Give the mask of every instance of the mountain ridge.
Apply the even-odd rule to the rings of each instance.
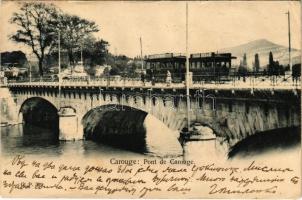
[[[260,62],[260,66],[263,67],[267,66],[269,58],[269,52],[272,52],[275,60],[279,61],[279,63],[284,65],[288,65],[289,61],[288,51],[288,47],[274,43],[264,38],[255,40],[246,43],[231,47],[221,49],[220,52],[227,52],[232,53],[233,56],[237,57],[237,58],[233,63],[238,66],[243,57],[244,53],[246,53],[247,57],[248,68],[252,68],[255,54],[258,53]],[[301,63],[301,59],[300,50],[293,48],[292,51],[292,60],[293,64]]]

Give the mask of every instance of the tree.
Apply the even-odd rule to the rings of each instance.
[[[260,67],[259,56],[257,52],[255,55],[254,68],[254,70],[255,72],[259,72]]]
[[[120,73],[121,73],[119,68],[117,67],[112,67],[110,71],[109,72],[110,75],[120,75]]]
[[[292,70],[292,76],[294,80],[298,80],[298,79],[301,75],[301,64],[302,63],[293,65]]]
[[[85,39],[83,43],[83,55],[84,59],[83,59],[85,63],[92,67],[97,65],[101,65],[105,64],[108,53],[108,48],[109,44],[107,41],[100,39],[102,40],[97,40],[93,37],[88,37],[90,38]],[[81,55],[81,52],[77,52],[76,55],[77,59],[79,59]]]
[[[18,67],[24,67],[28,62],[25,53],[24,53],[21,51],[14,51],[10,52],[5,52],[1,53],[1,65],[8,64],[8,63]]]
[[[101,39],[101,40],[95,42],[93,47],[93,51],[91,57],[92,61],[92,65],[102,65],[106,62],[106,58],[108,54],[108,48],[109,44],[108,42]]]
[[[247,60],[246,53],[244,53],[242,65],[243,65],[243,67],[247,68]]]
[[[84,39],[90,36],[90,34],[94,32],[98,32],[99,30],[95,22],[89,21],[85,19],[80,18],[79,16],[66,14],[62,14],[59,19],[61,33],[61,37],[62,47],[67,50],[67,51],[69,58],[70,64],[73,65],[75,64],[75,52],[80,51],[80,50],[83,46]]]
[[[24,44],[31,47],[32,51],[38,59],[39,71],[40,75],[43,76],[43,63],[46,55],[53,49],[54,40],[55,34],[54,36],[55,29],[52,25],[56,18],[57,18],[58,12],[57,8],[52,4],[50,4],[31,2],[21,4],[19,12],[14,13],[10,20],[10,23],[15,24],[19,27],[15,34],[11,35],[10,39],[16,42]]]
[[[268,72],[269,77],[270,76],[274,74],[274,63],[273,56],[272,52],[269,52],[269,57]]]
[[[273,65],[274,61],[273,57],[273,53],[271,52],[269,52],[269,65]]]
[[[238,76],[239,80],[241,75],[242,76],[244,81],[245,81],[245,77],[246,77],[248,71],[247,68],[247,64],[246,53],[244,53],[243,60],[240,60],[239,69],[238,67],[238,72],[239,78]]]

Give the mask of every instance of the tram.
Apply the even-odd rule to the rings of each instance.
[[[201,53],[191,54],[189,58],[189,68],[193,75],[193,81],[206,81],[219,80],[221,81],[226,80],[230,80],[229,74],[231,69],[232,63],[232,59],[236,59],[236,57],[232,56],[231,53],[220,53],[210,52],[208,53]],[[176,83],[181,82],[185,80],[185,74],[186,70],[185,66],[186,58],[185,54],[166,53],[164,54],[157,54],[146,56],[144,61],[146,68],[146,79],[151,80],[155,82],[164,82],[167,76],[167,72],[171,74],[172,82]]]

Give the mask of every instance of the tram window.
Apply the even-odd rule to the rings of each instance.
[[[176,96],[174,99],[173,97],[174,103],[175,108],[177,108],[179,103],[179,97]]]
[[[200,62],[198,60],[197,64],[197,68],[200,68]]]
[[[155,106],[156,102],[156,98],[153,97],[152,100],[153,106]]]
[[[202,98],[198,98],[198,104],[199,108],[202,108],[203,106],[203,99]]]
[[[250,107],[251,106],[247,103],[246,102],[245,109],[246,113],[249,113]]]
[[[269,114],[269,107],[266,103],[264,106],[264,112],[265,116],[268,116]]]
[[[231,101],[228,105],[228,108],[229,112],[233,112],[233,109]]]

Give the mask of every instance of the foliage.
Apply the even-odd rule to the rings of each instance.
[[[73,66],[78,59],[81,48],[87,50],[85,52],[92,61],[92,64],[101,64],[105,62],[104,55],[107,51],[108,42],[102,40],[98,41],[92,40],[94,42],[88,41],[92,38],[92,33],[99,31],[98,27],[95,22],[84,19],[74,15],[65,14],[52,4],[39,2],[29,2],[20,4],[21,6],[18,12],[14,13],[10,20],[11,23],[17,25],[18,29],[15,34],[11,35],[10,39],[16,42],[25,44],[30,47],[32,51],[38,60],[39,70],[40,75],[42,76],[45,69],[43,66],[52,66],[58,58],[58,39],[60,33],[61,45],[61,54],[67,51],[68,61]]]
[[[88,69],[91,74],[93,74],[93,68],[98,65],[104,65],[106,62],[106,60],[108,52],[108,48],[109,44],[108,42],[101,39],[102,40],[97,40],[92,36],[90,36],[85,39],[83,43],[83,47],[82,51],[83,61],[84,66],[89,66]],[[45,65],[49,66],[48,67],[48,68],[57,65],[58,61],[58,54],[57,52],[53,52],[53,53],[47,56]],[[69,57],[67,52],[63,51],[62,53],[61,51],[61,67],[65,66],[70,65]],[[74,52],[74,61],[77,62],[81,60],[81,51],[79,48],[78,50]]]
[[[238,72],[239,76],[247,76],[248,71],[247,68],[241,65],[240,67],[239,65]]]
[[[247,64],[246,53],[244,53],[243,59],[244,60],[240,61],[240,64],[238,68],[238,75],[241,76],[245,77],[246,76],[248,72],[247,68]]]
[[[90,37],[91,37],[91,33],[99,31],[98,27],[95,23],[95,22],[84,19],[79,17],[80,16],[65,14],[63,14],[59,16],[58,22],[60,27],[61,39],[62,48],[67,50],[66,51],[68,52],[69,60],[71,65],[74,65],[76,61],[75,56],[75,52],[79,52],[84,45],[86,39]]]
[[[75,15],[66,14],[52,4],[39,2],[29,2],[27,3],[20,3],[21,6],[18,12],[14,13],[10,21],[13,24],[17,25],[18,29],[17,32],[9,37],[14,41],[25,44],[30,47],[38,59],[38,63],[40,76],[43,76],[43,71],[50,71],[49,68],[53,67],[57,67],[58,59],[58,42],[60,37],[61,67],[73,66],[80,60],[82,55],[85,66],[90,66],[88,70],[90,74],[93,72],[94,66],[107,64],[111,67],[104,71],[108,74],[130,76],[136,73],[136,69],[141,66],[135,59],[133,60],[123,55],[113,55],[107,52],[109,44],[107,41],[100,39],[96,39],[92,34],[99,31],[99,27],[92,21],[87,20]]]
[[[58,15],[58,9],[52,4],[46,4],[38,2],[28,2],[21,5],[19,12],[14,13],[10,20],[11,23],[17,25],[18,29],[15,34],[11,35],[10,39],[16,42],[25,44],[30,47],[37,58],[39,63],[39,69],[40,75],[43,75],[43,67],[42,67],[45,57],[45,55],[52,51],[55,38],[54,40],[55,27],[53,26],[54,22]]]
[[[243,56],[242,66],[246,68],[247,68],[247,57],[245,52]]]
[[[273,53],[271,51],[269,54],[269,63],[267,69],[268,67],[267,72],[267,74],[270,76],[274,75],[278,76],[276,75],[284,75],[285,71],[284,66],[279,64],[279,62],[278,61],[274,61],[273,57]]]
[[[119,68],[115,66],[114,67],[113,66],[109,72],[110,75],[120,75],[120,72],[121,74],[120,68]]]
[[[97,65],[101,65],[105,64],[107,55],[108,53],[108,48],[109,44],[107,41],[100,39],[102,40],[96,40],[95,38],[91,37],[90,37],[86,39],[83,44],[83,58],[85,65],[88,65],[92,67]],[[76,60],[80,60],[81,58],[81,53],[82,52],[78,51],[76,53]]]
[[[21,51],[13,51],[11,52],[2,52],[1,55],[1,65],[8,64],[12,64],[16,66],[17,67],[24,67],[27,63],[28,62],[25,54]]]
[[[255,55],[254,67],[254,71],[257,72],[259,72],[260,68],[260,65],[259,56],[257,52]]]
[[[300,64],[296,64],[292,66],[292,74],[293,78],[297,78],[301,76],[301,62]]]

